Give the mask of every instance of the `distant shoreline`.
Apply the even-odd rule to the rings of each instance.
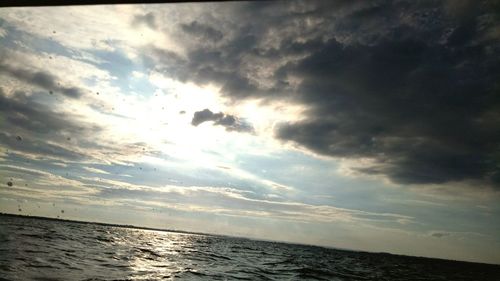
[[[187,234],[204,235],[217,236],[225,236],[223,235],[213,234],[197,232],[178,230],[172,229],[163,229],[159,228],[147,227],[132,225],[116,224],[110,223],[96,222],[76,220],[67,219],[59,218],[55,218],[39,216],[27,215],[16,214],[4,213],[0,212],[0,216],[16,217],[23,218],[29,218],[43,220],[56,221],[69,222],[83,224],[91,224],[105,226],[125,228],[131,228],[135,229],[148,230],[166,232],[178,233]]]
[[[373,254],[378,255],[386,255],[404,257],[409,258],[442,261],[457,263],[461,263],[483,265],[500,267],[500,264],[480,262],[456,260],[432,257],[414,256],[381,252],[372,252],[363,250],[343,249],[331,247],[327,247],[318,245],[303,244],[283,241],[274,241],[262,239],[234,236],[220,234],[216,234],[179,230],[171,229],[167,229],[129,225],[117,224],[98,222],[94,222],[47,217],[28,215],[13,214],[0,212],[0,217],[5,216],[3,217],[27,218],[51,221],[67,222],[91,225],[91,224],[96,225],[113,227],[126,228],[155,231],[176,233],[183,234],[205,235],[208,236],[232,238],[253,240],[257,241],[295,245],[314,247],[336,250],[337,251],[356,252]]]

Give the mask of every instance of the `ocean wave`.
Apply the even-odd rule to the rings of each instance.
[[[348,251],[227,237],[193,234],[153,231],[60,221],[49,221],[5,216],[0,221],[1,234],[0,239],[0,281],[9,280],[84,280],[88,281],[133,280],[293,280],[301,279],[317,280],[493,280],[500,275],[500,266],[390,255]]]

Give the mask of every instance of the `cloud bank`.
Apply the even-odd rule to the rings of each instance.
[[[266,102],[284,100],[308,107],[305,118],[298,122],[283,122],[275,128],[275,137],[325,156],[355,159],[370,158],[372,165],[355,169],[358,173],[386,176],[393,182],[403,184],[439,184],[462,181],[477,181],[498,187],[500,183],[500,101],[499,94],[500,68],[499,33],[494,31],[500,26],[493,1],[483,1],[479,3],[447,1],[428,3],[408,1],[381,1],[369,3],[329,2],[311,2],[269,3],[243,3],[221,6],[220,13],[227,12],[231,16],[217,22],[209,12],[198,20],[181,24],[183,32],[206,38],[205,44],[191,44],[185,39],[186,50],[183,56],[167,50],[152,48],[152,56],[157,62],[156,69],[184,81],[193,81],[199,84],[215,83],[220,86],[221,93],[233,102],[256,99]],[[209,120],[221,123],[221,116],[204,110],[193,118],[193,125]]]

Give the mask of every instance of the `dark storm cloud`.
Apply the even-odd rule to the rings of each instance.
[[[384,174],[396,183],[415,184],[442,183],[451,181],[472,180],[487,180],[499,185],[500,120],[498,114],[492,114],[500,109],[500,100],[498,95],[500,76],[498,44],[488,42],[478,43],[482,36],[475,21],[468,20],[465,24],[457,21],[458,27],[448,35],[448,31],[439,29],[441,23],[434,23],[422,30],[402,24],[389,29],[385,38],[378,38],[369,45],[344,45],[333,39],[326,42],[323,47],[284,71],[288,74],[303,78],[298,90],[299,101],[310,106],[309,118],[301,122],[284,124],[277,131],[277,136],[284,140],[291,140],[321,154],[342,157],[369,157],[376,160],[376,166],[357,170],[369,174]],[[380,20],[386,10],[363,14],[363,19]],[[441,38],[437,42],[427,38]],[[413,13],[426,13],[421,10]],[[440,37],[434,34],[441,31]]]
[[[221,86],[221,91],[231,96],[239,95],[243,98],[250,97],[261,94],[262,91],[254,81],[251,81],[243,71],[238,69],[239,65],[239,51],[235,50],[230,54],[216,50],[202,49],[196,49],[187,52],[187,58],[183,58],[173,52],[157,49],[153,49],[154,58],[149,60],[159,72],[165,73],[182,81],[194,81],[200,84],[207,84],[215,82]]]
[[[252,26],[232,26],[218,24],[216,29],[214,24],[198,21],[189,21],[179,25],[181,31],[177,39],[192,46],[185,49],[185,54],[181,56],[171,51],[152,47],[146,52],[152,55],[144,59],[156,70],[169,76],[174,77],[182,81],[193,81],[199,84],[209,84],[214,83],[221,86],[221,91],[227,95],[233,97],[250,98],[256,96],[261,96],[272,93],[272,89],[265,89],[260,86],[260,82],[254,77],[249,69],[255,66],[250,59],[260,52],[257,46],[259,40],[261,28]],[[232,30],[231,36],[224,34],[228,29]],[[193,36],[186,36],[187,33]]]
[[[185,32],[194,36],[198,37],[202,39],[214,41],[215,42],[221,40],[223,37],[223,33],[210,26],[204,25],[196,21],[192,21],[191,23],[187,24],[181,24],[181,29]]]
[[[204,122],[211,121],[216,121],[222,118],[225,115],[222,113],[214,113],[208,109],[203,109],[205,110],[195,112],[191,123],[193,126],[197,126],[202,123]]]
[[[33,71],[26,69],[21,68],[17,68],[7,64],[5,64],[0,61],[0,72],[8,75],[19,80],[27,83],[31,85],[39,87],[48,91],[52,93],[61,93],[67,97],[76,99],[81,97],[85,93],[82,89],[75,87],[67,87],[61,86],[56,77],[47,72],[39,71]]]
[[[234,22],[220,25],[221,30],[236,30],[225,35],[218,46],[203,45],[187,48],[185,58],[167,51],[155,50],[160,63],[156,69],[177,78],[203,84],[214,83],[220,86],[222,94],[234,101],[250,98],[269,99],[291,99],[307,107],[306,118],[299,122],[285,122],[276,128],[276,137],[284,141],[290,141],[322,155],[349,158],[372,158],[374,162],[373,166],[356,168],[359,173],[386,175],[394,182],[408,184],[428,184],[467,180],[478,180],[500,185],[500,62],[499,17],[494,12],[499,6],[491,1],[460,4],[455,1],[430,2],[416,1],[384,1],[355,3],[342,1],[308,2],[293,1],[286,3],[254,3],[233,5]],[[214,113],[203,111],[193,118],[193,124],[221,119]]]
[[[464,50],[450,51],[447,46],[438,45],[432,46],[420,41],[404,40],[382,42],[375,46],[358,46],[347,48],[333,40],[326,43],[322,50],[311,55],[290,69],[290,73],[304,78],[298,91],[308,94],[300,95],[300,101],[311,106],[308,119],[302,122],[285,124],[276,131],[279,138],[294,141],[321,154],[343,157],[369,157],[377,159],[380,163],[379,167],[370,171],[388,175],[392,180],[402,183],[441,183],[454,180],[477,179],[495,175],[498,171],[493,155],[498,148],[500,137],[490,120],[484,120],[484,114],[495,111],[499,104],[499,99],[492,87],[500,77],[498,63],[493,62],[490,56],[475,48]],[[456,67],[465,62],[467,67]],[[464,57],[463,51],[472,52]]]
[[[69,148],[58,144],[68,144],[68,136],[72,137],[73,140],[78,139],[80,145],[86,147],[87,145],[84,139],[86,136],[101,130],[98,126],[85,123],[81,123],[75,120],[75,116],[56,112],[49,106],[36,100],[36,95],[29,95],[23,92],[16,92],[11,95],[7,95],[0,87],[0,110],[2,113],[1,126],[3,131],[0,135],[0,144],[4,145],[11,150],[35,155],[53,157],[73,160],[85,158],[85,155]]]
[[[214,113],[208,109],[203,109],[205,110],[195,112],[191,123],[193,126],[197,126],[203,122],[212,121],[214,122],[214,125],[219,125],[225,127],[227,131],[248,132],[253,132],[253,127],[249,124],[232,115],[221,113],[223,112]]]
[[[135,15],[133,21],[132,20],[132,25],[135,26],[141,25],[143,24],[150,28],[154,30],[158,28],[157,27],[156,19],[153,13],[151,12],[150,12],[143,15]]]

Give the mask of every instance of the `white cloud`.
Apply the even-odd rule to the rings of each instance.
[[[81,168],[92,173],[105,174],[110,174],[109,172],[99,169],[91,167],[87,167],[83,166]]]

